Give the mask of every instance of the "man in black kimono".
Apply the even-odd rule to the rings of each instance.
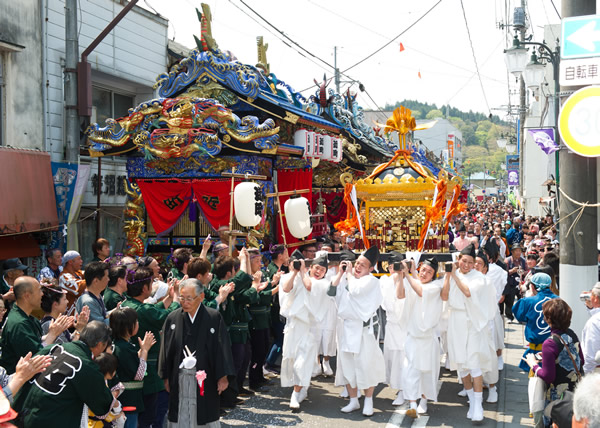
[[[204,298],[204,287],[197,279],[188,279],[180,283],[180,296],[181,308],[169,314],[163,327],[158,369],[160,377],[164,380],[166,389],[170,392],[168,418],[169,428],[184,427],[218,427],[220,413],[219,396],[228,386],[227,376],[235,374],[229,337],[223,318],[217,310],[201,305]],[[197,378],[205,376],[201,387]]]

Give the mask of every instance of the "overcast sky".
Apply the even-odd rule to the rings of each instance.
[[[507,76],[502,50],[511,44],[512,28],[501,30],[498,24],[512,21],[513,9],[521,4],[521,0],[367,0],[242,0],[248,5],[301,46],[329,64],[334,64],[334,46],[338,47],[337,66],[352,79],[363,83],[368,93],[380,107],[404,99],[413,99],[439,105],[449,104],[461,109],[494,114],[504,117],[505,113],[496,109],[509,103],[509,89],[516,90],[515,78]],[[256,36],[262,35],[269,45],[267,56],[272,72],[298,91],[313,87],[302,94],[306,96],[314,92],[313,78],[321,82],[324,72],[329,79],[333,74],[332,69],[315,58],[307,59],[283,43],[279,34],[255,15],[239,0],[205,0],[211,6],[213,35],[222,50],[229,50],[242,62],[254,65],[257,61]],[[143,8],[150,6],[170,21],[169,37],[189,47],[195,47],[193,35],[199,35],[200,29],[194,9],[201,2],[193,0],[147,0],[139,3]],[[552,1],[560,13],[561,0],[528,0],[527,4],[534,41],[543,41],[543,25],[561,23]],[[404,34],[378,53],[356,67],[352,66],[406,30]],[[375,108],[374,103],[364,94],[359,94],[359,103],[366,108]],[[342,89],[346,88],[348,77],[342,75]],[[479,68],[481,84],[476,72],[475,59]],[[513,104],[518,102],[517,96],[513,95]],[[350,90],[358,90],[356,83]],[[400,52],[400,42],[405,48]]]

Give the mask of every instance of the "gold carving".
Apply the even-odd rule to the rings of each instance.
[[[299,119],[299,116],[288,111],[286,111],[286,115],[284,118],[285,120],[294,124],[296,124]]]
[[[265,75],[270,74],[270,65],[267,60],[267,56],[266,53],[268,49],[268,44],[264,44],[263,37],[258,35],[257,40],[257,48],[258,62],[256,65],[256,67],[262,70]]]

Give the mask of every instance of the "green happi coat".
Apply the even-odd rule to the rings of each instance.
[[[122,305],[122,307],[130,307],[137,311],[139,326],[138,334],[131,341],[137,344],[137,338],[143,339],[146,332],[148,331],[152,332],[156,340],[156,344],[148,351],[147,374],[144,380],[143,391],[144,395],[150,394],[164,390],[164,384],[158,373],[157,368],[161,337],[160,332],[169,313],[180,307],[179,303],[172,303],[168,309],[165,308],[162,302],[157,303],[153,305],[141,302],[128,296],[127,300]]]
[[[2,354],[0,357],[0,366],[4,367],[8,374],[14,374],[19,358],[24,356],[29,352],[35,354],[42,349],[42,328],[40,323],[34,316],[26,314],[16,303],[9,312],[7,318],[0,340],[0,347]]]
[[[96,415],[105,415],[110,411],[113,401],[113,397],[98,366],[92,361],[92,354],[88,346],[80,340],[60,345],[53,345],[45,348],[39,353],[44,355],[51,354],[54,358],[51,364],[44,372],[37,375],[31,383],[27,382],[21,390],[16,394],[14,406],[15,410],[24,415],[24,427],[60,428],[80,426],[84,403]]]
[[[259,302],[259,297],[257,291],[252,286],[252,277],[243,271],[239,271],[236,275],[228,280],[219,280],[214,278],[209,287],[216,294],[221,286],[231,282],[235,283],[235,289],[229,295],[226,301],[219,308],[228,330],[232,344],[246,344],[249,338],[249,328],[250,314],[248,310],[248,305]]]
[[[118,358],[118,364],[117,375],[111,384],[122,382],[125,387],[125,391],[118,397],[123,407],[130,406],[136,407],[136,412],[140,413],[144,411],[143,393],[143,385],[144,381],[134,381],[140,361],[138,354],[138,349],[133,343],[126,341],[121,338],[114,340],[114,347],[113,354]]]
[[[117,292],[110,288],[106,288],[104,292],[103,298],[106,310],[110,311],[116,308],[119,302],[125,301],[127,297],[126,293],[119,295]]]

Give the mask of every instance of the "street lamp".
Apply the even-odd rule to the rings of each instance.
[[[556,45],[554,50],[550,49],[545,43],[526,41],[520,41],[517,35],[515,35],[512,47],[505,50],[505,60],[508,71],[518,77],[522,73],[525,82],[528,88],[534,88],[542,83],[544,76],[543,68],[546,62],[552,64],[553,68],[554,91],[552,95],[554,100],[554,119],[555,135],[558,135],[558,119],[560,108],[559,94],[560,92],[559,75],[560,57],[560,48],[557,40]],[[559,185],[559,151],[555,151],[555,169],[557,189]],[[524,46],[531,45],[537,47],[537,55],[534,50],[531,60],[527,65],[527,50]],[[544,61],[541,64],[538,60]],[[525,123],[521,123],[522,128]]]
[[[531,56],[531,61],[528,63],[523,72],[524,81],[528,89],[535,89],[539,87],[544,80],[545,72],[545,65],[539,62],[537,56],[534,51]]]
[[[510,143],[505,145],[507,146],[505,147],[506,151],[510,154],[514,153],[517,147],[516,144]]]
[[[524,70],[527,64],[529,58],[528,53],[528,49],[522,46],[523,43],[520,42],[517,36],[515,36],[512,47],[504,50],[505,56],[505,61],[508,71],[516,77],[518,78]]]
[[[506,147],[507,143],[507,139],[505,138],[501,138],[497,140],[497,143],[498,147],[502,149]]]

